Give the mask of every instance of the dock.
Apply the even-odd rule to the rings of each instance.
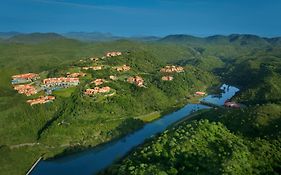
[[[40,156],[37,160],[32,166],[26,174],[27,175],[29,175],[35,167],[40,161],[42,158],[42,156]]]

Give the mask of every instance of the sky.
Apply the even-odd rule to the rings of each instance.
[[[0,2],[0,32],[16,31],[29,33],[34,32],[55,32],[59,33],[74,32],[109,32],[115,35],[126,36],[132,36],[149,35],[162,36],[170,34],[187,34],[201,36],[205,36],[217,34],[227,35],[235,33],[252,34],[263,36],[281,36],[281,0],[4,0]]]

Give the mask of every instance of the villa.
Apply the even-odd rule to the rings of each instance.
[[[144,86],[144,82],[143,78],[139,76],[134,76],[136,77],[129,77],[127,80],[129,83],[134,84],[140,87],[143,87]]]
[[[23,85],[15,85],[14,88],[17,92],[18,90],[18,93],[23,94],[27,95],[25,96],[30,96],[35,94],[38,93],[38,92],[34,86],[27,84]]]
[[[179,73],[180,72],[184,72],[184,68],[180,66],[176,66],[172,65],[173,66],[165,66],[165,67],[160,69],[160,72],[167,73],[171,73],[175,72]]]
[[[121,72],[122,71],[128,71],[132,68],[130,66],[125,65],[121,66],[114,67],[117,71]]]
[[[36,80],[40,78],[41,77],[37,74],[33,73],[27,73],[25,74],[20,74],[12,76],[12,84],[17,84],[31,82]]]
[[[122,53],[120,52],[107,52],[106,55],[106,57],[113,57],[122,55]]]
[[[97,79],[91,82],[92,83],[93,83],[97,86],[101,85],[106,82],[105,81],[104,79]]]
[[[27,104],[28,102],[31,106],[37,104],[44,104],[48,102],[52,102],[55,98],[54,96],[42,96],[38,98],[37,99],[27,100]]]
[[[161,79],[164,81],[172,81],[173,79],[173,77],[171,76],[163,76]]]
[[[92,95],[100,93],[106,93],[110,91],[112,89],[108,86],[107,86],[100,88],[101,87],[96,87],[93,89],[86,89],[84,93],[86,95]]]

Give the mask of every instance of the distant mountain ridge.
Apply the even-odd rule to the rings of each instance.
[[[92,32],[71,32],[59,34],[57,33],[30,33],[8,32],[0,32],[0,41],[3,42],[21,43],[34,44],[51,41],[57,40],[68,39],[72,39],[81,41],[86,42],[96,42],[113,41],[125,39],[125,40],[148,41],[166,42],[175,43],[179,43],[195,45],[208,44],[231,44],[243,46],[251,45],[252,46],[260,46],[281,45],[281,37],[276,37],[272,38],[262,37],[256,35],[246,34],[217,35],[210,36],[206,37],[200,37],[184,34],[178,34],[168,35],[164,37],[150,36],[133,36],[129,37],[121,36],[116,36],[110,33]]]
[[[54,33],[33,33],[29,34],[19,34],[11,37],[5,40],[7,42],[18,43],[35,44],[44,42],[48,42],[50,41],[66,39],[66,38],[61,35]]]
[[[178,43],[195,44],[211,44],[215,43],[220,44],[235,44],[243,46],[249,45],[268,46],[274,44],[281,44],[281,39],[280,37],[272,38],[267,38],[249,34],[232,34],[227,36],[223,35],[216,35],[205,37],[197,37],[189,35],[181,34],[178,34],[174,35],[169,35],[160,39],[159,41],[162,42],[174,42]]]

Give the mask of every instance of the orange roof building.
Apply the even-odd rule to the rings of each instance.
[[[105,81],[104,79],[97,79],[91,82],[92,83],[93,83],[97,86],[101,85],[106,82]]]
[[[134,76],[136,77],[129,77],[127,80],[129,83],[134,84],[140,87],[143,87],[144,86],[144,82],[143,78],[139,76]]]
[[[104,86],[106,87],[103,87],[99,88],[101,87],[96,87],[93,89],[86,89],[84,93],[86,95],[92,95],[100,93],[106,93],[110,91],[112,89],[108,86]]]
[[[38,92],[34,86],[27,84],[23,85],[15,85],[14,88],[17,92],[18,90],[18,93],[23,94],[27,95],[25,96],[30,96],[35,94],[38,93]]]
[[[27,74],[23,74],[13,75],[12,78],[12,84],[17,84],[22,83],[31,82],[40,78],[41,77],[37,74],[33,73],[25,73]]]

